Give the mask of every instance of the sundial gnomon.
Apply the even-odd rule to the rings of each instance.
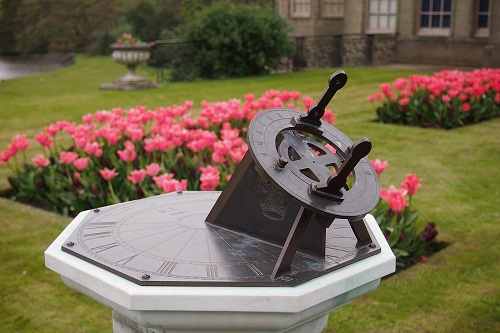
[[[329,85],[318,102],[306,113],[284,108],[264,110],[255,117],[250,124],[248,138],[249,150],[223,192],[182,192],[158,196],[89,211],[79,226],[62,246],[63,250],[141,285],[293,286],[330,272],[380,252],[380,248],[362,218],[377,204],[379,197],[378,179],[366,156],[371,148],[370,140],[363,138],[354,143],[337,129],[321,120],[325,107],[338,89],[346,83],[347,77],[342,70],[331,75]],[[351,186],[347,186],[347,176],[352,172],[355,180]],[[326,142],[337,150],[333,154],[325,147]]]

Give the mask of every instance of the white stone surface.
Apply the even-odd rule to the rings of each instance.
[[[362,260],[313,280],[294,287],[226,287],[140,286],[61,250],[62,244],[90,211],[86,211],[78,215],[49,247],[45,253],[46,266],[59,274],[68,286],[111,308],[114,313],[114,333],[145,332],[231,332],[235,331],[254,332],[321,332],[324,327],[328,313],[334,309],[374,289],[380,284],[380,278],[395,271],[395,258],[376,222],[370,214],[364,218],[381,247],[381,253]],[[137,324],[135,330],[115,319],[125,317]]]

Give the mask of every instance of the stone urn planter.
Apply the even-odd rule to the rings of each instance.
[[[127,73],[114,82],[103,84],[99,87],[102,89],[127,90],[132,90],[152,88],[158,87],[159,86],[146,79],[136,74],[135,70],[138,65],[148,60],[151,57],[150,46],[146,44],[134,45],[126,45],[112,44],[111,47],[112,52],[111,57],[117,62],[126,66],[127,68]]]

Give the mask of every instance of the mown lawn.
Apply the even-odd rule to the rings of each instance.
[[[500,217],[500,146],[499,141],[500,119],[450,131],[422,129],[373,123],[374,111],[365,98],[378,89],[379,84],[415,72],[369,68],[344,68],[350,78],[347,84],[335,97],[330,107],[337,115],[336,126],[353,139],[367,135],[375,146],[369,158],[388,159],[390,166],[381,176],[382,185],[399,184],[407,173],[416,173],[424,182],[412,205],[420,211],[420,228],[433,219],[439,230],[438,240],[448,243],[448,247],[427,260],[383,281],[377,290],[332,313],[327,332],[500,332],[500,264],[499,257]],[[243,99],[245,94],[251,92],[257,96],[269,89],[297,90],[316,99],[326,86],[327,78],[336,69],[326,69],[239,79],[182,83],[168,83],[159,89],[132,92],[98,91],[99,84],[111,81],[124,74],[124,68],[108,59],[79,56],[75,65],[52,73],[0,82],[0,150],[5,148],[15,134],[26,134],[31,137],[52,122],[59,120],[79,121],[82,115],[119,106],[124,108],[142,105],[152,108],[182,103],[192,99],[196,108],[202,100],[221,101],[233,98]],[[0,198],[0,257],[2,276],[0,283],[0,332],[111,332],[111,310],[73,291],[64,285],[58,275],[44,267],[43,252],[69,222],[68,218],[14,202],[6,198]],[[0,165],[0,191],[8,188],[7,177],[11,171],[4,165]],[[140,73],[154,79],[154,72],[142,67]],[[34,156],[35,148],[31,148],[27,156]]]

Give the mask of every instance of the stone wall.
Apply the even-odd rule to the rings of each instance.
[[[396,36],[352,35],[350,36],[307,37],[295,38],[296,49],[296,53],[293,59],[293,66],[290,65],[290,61],[286,62],[288,66],[294,69],[334,67],[343,66],[362,66],[384,64],[394,62],[396,51]]]

